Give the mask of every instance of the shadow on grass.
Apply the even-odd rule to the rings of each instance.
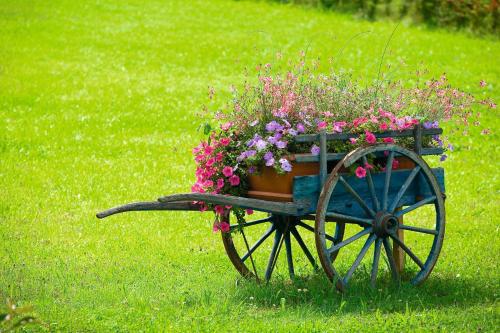
[[[278,307],[297,308],[305,306],[326,313],[353,313],[377,311],[388,312],[404,312],[410,310],[419,310],[457,306],[466,307],[491,301],[489,298],[495,293],[494,287],[477,280],[460,278],[435,274],[430,276],[428,280],[419,286],[414,286],[407,282],[393,283],[387,275],[374,289],[370,287],[369,278],[355,280],[349,287],[348,291],[343,294],[339,293],[329,281],[320,272],[305,279],[293,280],[277,277],[268,284],[258,284],[254,281],[240,280],[233,295],[238,301],[262,307]]]

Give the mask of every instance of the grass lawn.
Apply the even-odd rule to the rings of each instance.
[[[95,212],[114,205],[137,200],[152,200],[161,195],[188,191],[194,176],[191,148],[199,140],[197,111],[206,103],[213,109],[218,105],[208,101],[207,86],[214,86],[218,97],[229,96],[229,84],[241,81],[244,67],[274,61],[278,51],[291,60],[309,45],[308,58],[322,58],[320,70],[328,68],[328,57],[334,57],[336,66],[350,70],[367,81],[376,77],[379,57],[395,23],[368,23],[337,14],[275,4],[241,1],[0,1],[0,300],[11,297],[19,304],[33,304],[37,314],[54,331],[364,331],[498,331],[500,326],[499,287],[499,241],[498,110],[484,115],[482,122],[494,132],[485,137],[475,128],[470,137],[452,136],[457,151],[445,162],[447,194],[447,231],[439,262],[427,282],[420,287],[386,287],[374,290],[360,285],[344,295],[337,294],[321,272],[295,284],[278,276],[268,286],[242,281],[225,255],[219,235],[211,234],[211,216],[195,213],[131,213],[97,221]],[[489,82],[485,92],[500,102],[500,42],[400,25],[392,41],[386,59],[394,75],[403,77],[423,62],[436,77],[445,71],[453,84],[481,96],[479,80]],[[357,37],[344,47],[350,38],[363,31],[372,31]]]

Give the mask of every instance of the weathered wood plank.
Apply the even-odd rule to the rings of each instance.
[[[320,162],[320,155],[304,154],[294,154],[295,161],[299,163],[312,162]],[[432,155],[440,155],[444,152],[443,148],[434,147],[436,148],[422,148],[419,154],[423,156]],[[325,156],[327,161],[338,161],[345,157],[348,153],[329,153]],[[395,156],[401,156],[401,154],[395,154]]]
[[[301,199],[294,202],[276,202],[250,198],[216,194],[188,193],[176,194],[162,197],[157,200],[160,202],[197,201],[202,201],[213,204],[222,205],[229,205],[244,208],[250,208],[265,212],[288,215],[304,215],[304,211],[308,210],[309,200],[306,198]]]
[[[199,205],[194,204],[192,201],[186,202],[164,203],[156,201],[151,202],[139,202],[131,203],[120,206],[115,207],[96,214],[96,216],[100,219],[116,214],[124,212],[133,211],[143,211],[166,210],[172,210],[195,211],[200,209]]]
[[[364,210],[346,189],[339,183],[333,193],[329,205],[328,210],[347,215],[362,217],[367,217]],[[310,205],[306,213],[314,213],[319,195],[318,187],[319,185],[319,178],[316,174],[315,176],[302,176],[294,178],[293,195],[295,201],[305,200],[306,199],[310,201]],[[418,201],[416,197],[428,197],[432,195],[431,191],[426,182],[423,178],[416,177],[414,181],[408,186],[406,191],[400,198],[398,206],[406,206],[414,204]],[[394,170],[392,173],[388,196],[388,203],[392,203],[398,195],[401,187],[402,187],[412,171],[412,169],[406,170]],[[344,174],[343,176],[349,184],[359,195],[363,200],[373,207],[372,197],[368,186],[365,179],[360,179],[353,175]],[[378,198],[382,198],[385,180],[385,173],[373,173],[372,178],[374,185],[375,192]],[[444,182],[444,168],[436,168],[431,170],[434,172],[443,193],[445,189]]]

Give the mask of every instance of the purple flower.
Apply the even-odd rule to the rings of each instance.
[[[303,124],[302,123],[298,123],[297,126],[297,130],[299,133],[303,133],[305,132],[305,128]]]
[[[265,163],[266,166],[273,166],[275,162],[274,158],[269,158],[271,159],[268,159]]]
[[[250,166],[248,169],[248,173],[251,174],[255,173],[257,169],[255,166]]]
[[[440,161],[443,162],[447,159],[447,155],[446,154],[442,154],[440,158]]]
[[[271,123],[266,124],[266,129],[268,132],[272,132],[279,131],[283,130],[283,126],[280,125],[280,124],[273,120],[273,121],[269,122]]]
[[[289,172],[292,170],[292,166],[288,160],[284,158],[283,158],[279,160],[281,167],[284,171]]]
[[[266,148],[267,144],[267,142],[261,139],[258,139],[260,140],[256,141],[255,145],[258,151],[260,151]]]
[[[316,146],[318,145],[313,145],[311,148],[311,153],[314,155],[319,155],[320,151],[320,147]]]
[[[299,133],[294,129],[289,129],[288,132],[290,135],[295,136]]]
[[[246,154],[246,156],[247,158],[255,156],[257,152],[254,150],[250,150],[245,152]]]
[[[277,148],[282,149],[286,148],[287,144],[287,142],[285,141],[280,141],[282,140],[278,141],[277,141],[275,145],[276,145]]]
[[[452,144],[448,144],[448,149],[453,152],[454,150],[454,146]]]
[[[436,141],[437,142],[439,147],[442,147],[443,145],[443,141],[441,140],[439,135],[434,135],[436,136],[433,136],[434,141]]]
[[[248,150],[250,151],[245,151],[238,156],[236,160],[238,161],[236,162],[240,162],[247,158],[251,157],[256,155],[256,151],[254,150]]]
[[[265,161],[269,161],[268,160],[273,158],[273,153],[271,152],[266,152],[263,158],[264,158]]]
[[[282,134],[280,133],[275,133],[275,135],[268,138],[268,142],[272,144],[276,144],[276,143],[280,138],[281,140]]]
[[[248,147],[253,147],[256,143],[257,141],[261,140],[261,137],[257,134],[255,134],[253,139],[250,140],[246,143]]]
[[[439,123],[438,121],[435,121],[431,122],[425,122],[423,123],[423,127],[426,129],[434,128],[438,128],[439,127]]]

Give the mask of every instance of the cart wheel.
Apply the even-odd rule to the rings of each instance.
[[[387,271],[390,271],[394,281],[409,280],[415,285],[422,283],[428,276],[434,267],[441,249],[445,230],[445,217],[444,198],[435,176],[425,161],[414,152],[396,145],[381,144],[368,147],[362,147],[353,151],[337,164],[329,176],[321,192],[317,208],[315,225],[316,229],[315,238],[319,259],[326,274],[335,284],[339,291],[344,291],[356,270],[360,266],[370,247],[374,245],[373,258],[364,269],[357,272],[370,277],[371,285],[375,286],[378,275],[384,275],[379,266],[383,246],[387,259]],[[337,186],[353,198],[352,203],[359,205],[359,211],[355,214],[341,214],[335,211],[328,211],[328,204]],[[372,157],[373,164],[383,169],[380,173],[370,173],[370,168],[365,168],[366,174],[365,179],[356,190],[346,181],[347,174],[342,172],[350,167],[365,166]],[[394,180],[398,171],[393,171],[393,162],[396,157],[405,157],[413,162],[414,166],[400,187],[391,187],[391,174]],[[328,218],[343,222],[346,226],[346,239],[332,246],[328,244],[325,234],[325,228],[329,225]],[[393,254],[393,245],[405,252],[411,260],[402,275],[398,270]],[[425,196],[411,197],[412,202],[405,206],[405,194],[416,178],[419,182],[420,188],[427,188]],[[336,260],[331,255],[342,249]],[[401,237],[404,229],[406,237]]]
[[[269,281],[275,269],[280,276],[287,270],[291,279],[311,272],[310,266],[315,272],[318,268],[315,257],[311,252],[306,244],[314,242],[312,238],[315,233],[314,227],[305,222],[309,220],[314,220],[313,216],[296,217],[294,216],[270,215],[264,218],[247,222],[241,226],[237,223],[230,225],[231,233],[222,233],[222,240],[227,254],[233,265],[243,277],[260,281]],[[338,224],[334,232],[329,235],[325,235],[325,239],[328,243],[337,244],[342,240],[344,228],[342,224]],[[286,263],[278,260],[281,248],[285,247],[286,257]],[[296,251],[302,252],[298,256]]]

